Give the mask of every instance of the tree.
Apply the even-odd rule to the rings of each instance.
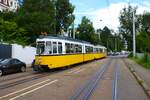
[[[111,43],[112,37],[113,37],[111,33],[111,31],[106,25],[102,30],[100,36],[102,45],[103,45],[109,49],[111,49],[110,45],[111,46],[112,46]]]
[[[11,43],[17,43],[22,45],[26,45],[28,42],[28,38],[26,36],[26,32],[23,28],[19,28],[15,22],[12,22],[6,21],[1,18],[0,19],[0,31],[1,29],[0,34],[0,40],[4,42]]]
[[[48,34],[56,34],[55,31],[55,11],[54,6],[51,0],[24,0],[24,1],[19,10],[17,13],[18,14],[17,21],[18,25],[26,29],[28,33],[28,38],[29,36],[30,40],[31,43],[35,41],[36,38],[40,35],[41,35],[41,32],[46,32]]]
[[[137,48],[138,52],[150,52],[150,19],[149,21],[150,17],[150,13],[146,12],[142,15],[140,15],[140,19],[141,21],[140,25],[141,27],[139,32],[137,36],[137,44],[138,44]]]
[[[90,43],[97,44],[99,40],[98,38],[98,34],[95,34],[95,31],[92,23],[89,19],[84,16],[82,19],[81,24],[80,23],[77,29],[78,35],[78,39],[90,42]]]
[[[75,15],[74,17],[73,12],[75,7],[68,1],[70,0],[58,0],[55,2],[56,10],[56,33],[61,33],[62,30],[67,31],[67,30],[69,27],[73,22],[75,18]]]
[[[16,13],[12,11],[5,10],[2,12],[0,12],[0,18],[4,19],[6,21],[11,21],[11,22],[16,20]]]
[[[141,52],[150,52],[150,33],[144,32],[140,32],[140,35],[139,33],[137,37],[138,51]]]
[[[113,46],[112,44],[112,50],[115,51],[120,51],[124,49],[125,49],[124,46],[124,41],[121,36],[121,34],[114,33],[116,34],[113,35],[113,39],[111,43],[115,45]]]
[[[130,6],[127,7],[129,8],[123,8],[123,9],[120,13],[119,21],[120,20],[119,34],[120,32],[125,40],[126,42],[127,40],[128,50],[131,51],[132,49],[132,44],[133,46],[132,41],[133,33],[133,29],[132,24],[133,26],[133,12],[134,10],[135,16],[137,19],[135,25],[137,31],[139,27],[139,24],[138,15],[136,15],[136,13],[137,7],[133,8]]]
[[[141,20],[141,24],[142,28],[141,26],[141,31],[146,31],[144,32],[150,33],[150,19],[149,21],[150,17],[150,13],[149,12],[145,12],[142,16]]]

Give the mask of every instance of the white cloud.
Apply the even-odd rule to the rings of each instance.
[[[98,9],[94,11],[90,12],[75,12],[75,15],[82,15],[86,16],[85,15],[89,17],[93,23],[93,24],[95,28],[95,29],[102,28],[105,26],[109,26],[108,27],[115,30],[116,32],[119,26],[119,18],[118,20],[120,13],[120,12],[123,8],[128,6],[128,3],[123,2],[121,3],[111,4],[109,7],[105,8]],[[140,14],[144,12],[145,10],[150,12],[150,6],[145,6],[136,4],[132,4],[130,5],[137,6],[138,6],[137,14]],[[150,5],[150,2],[146,2],[147,5]],[[100,21],[101,20],[103,21]]]
[[[120,10],[126,6],[128,5],[125,3],[119,3],[117,4],[111,4],[109,7],[109,8],[100,9],[96,11],[92,12],[94,13],[93,19],[92,19],[94,27],[97,29],[97,28],[101,28],[105,26],[107,26],[112,29],[117,30],[117,28],[119,25],[119,19],[118,19],[120,12]],[[102,20],[101,22],[99,21]]]

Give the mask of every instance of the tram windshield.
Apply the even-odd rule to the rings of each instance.
[[[36,53],[39,54],[44,54],[45,48],[45,44],[44,43],[46,42],[37,42],[37,48]]]

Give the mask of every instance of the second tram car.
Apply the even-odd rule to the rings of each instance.
[[[36,50],[37,48],[35,59],[34,65],[33,67],[35,71],[41,71],[41,70],[57,68],[71,65],[88,61],[101,58],[106,57],[106,49],[104,46],[100,46],[100,45],[95,46],[87,42],[74,39],[67,38],[63,37],[58,37],[47,36],[37,39],[36,44]]]

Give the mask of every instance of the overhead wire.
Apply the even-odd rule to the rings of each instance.
[[[108,0],[106,0],[107,7],[108,15],[110,23],[111,26],[112,19],[112,17],[110,9],[110,1]],[[112,28],[113,27],[111,27],[111,28]]]

